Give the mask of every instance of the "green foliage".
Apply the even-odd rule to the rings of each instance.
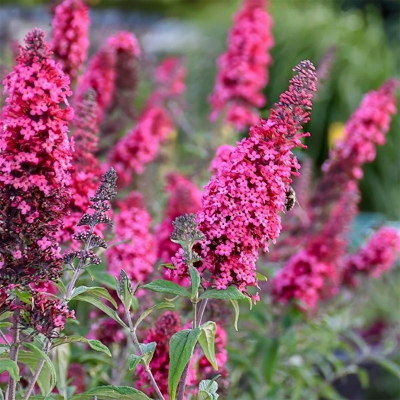
[[[170,364],[169,368],[168,381],[170,399],[175,400],[177,388],[183,372],[187,364],[188,364],[193,353],[194,348],[202,331],[199,327],[191,330],[183,330],[173,335],[170,341],[169,352]]]
[[[173,282],[165,280],[156,280],[154,281],[153,281],[148,284],[142,285],[141,288],[148,289],[154,291],[154,292],[172,294],[178,296],[186,297],[190,297],[190,293],[186,289],[179,285]]]
[[[20,379],[18,366],[16,362],[11,360],[1,360],[0,363],[0,374],[6,371],[10,374],[11,377],[17,381],[21,380]]]
[[[98,400],[152,400],[142,392],[136,389],[130,387],[122,386],[110,386],[104,386],[92,389],[82,394],[77,394],[70,398],[70,400],[93,400],[94,397],[97,396]]]
[[[215,356],[215,342],[216,326],[216,322],[208,321],[200,326],[201,332],[198,340],[200,344],[207,359],[216,371],[218,369],[218,365]]]

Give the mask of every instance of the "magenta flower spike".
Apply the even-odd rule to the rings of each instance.
[[[0,144],[0,243],[0,281],[4,284],[26,284],[57,279],[61,272],[62,259],[59,253],[60,249],[56,239],[57,230],[61,227],[65,209],[68,203],[72,152],[68,136],[68,121],[73,118],[73,111],[66,100],[71,94],[69,87],[69,79],[51,57],[50,47],[45,41],[45,32],[36,28],[27,34],[25,42],[13,71],[4,79],[5,91],[10,94],[2,114]]]
[[[349,255],[346,259],[343,274],[343,281],[345,285],[351,286],[355,286],[359,285],[358,276],[366,275],[375,278],[379,278],[383,272],[387,271],[393,266],[400,253],[400,233],[397,229],[389,227],[383,227],[378,230],[368,241],[365,245],[354,254]]]
[[[53,28],[51,46],[57,60],[61,62],[63,71],[70,76],[71,80],[76,78],[79,70],[87,58],[89,47],[89,32],[90,22],[88,9],[83,0],[63,0],[55,9],[52,25]]]
[[[251,125],[257,124],[259,119],[258,109],[266,104],[266,99],[262,92],[268,81],[268,67],[272,61],[269,52],[274,43],[272,35],[272,19],[266,10],[267,0],[245,0],[241,8],[234,18],[234,24],[228,36],[228,50],[219,57],[217,65],[218,70],[214,90],[209,99],[212,110],[210,116],[211,121],[216,120],[224,112],[224,122],[233,124],[237,130],[242,130]]]
[[[280,96],[280,100],[271,111],[270,118],[251,128],[249,137],[242,140],[232,152],[229,158],[214,175],[204,189],[201,209],[197,214],[199,229],[205,234],[205,239],[201,244],[202,263],[198,267],[200,272],[209,271],[211,275],[209,286],[224,290],[229,286],[234,286],[247,295],[247,286],[257,286],[256,265],[260,249],[268,251],[270,241],[275,242],[281,231],[281,218],[279,214],[285,209],[285,202],[292,175],[297,176],[300,165],[291,150],[297,146],[306,147],[301,142],[301,137],[309,136],[309,133],[298,133],[304,123],[309,121],[311,106],[312,92],[316,90],[316,80],[315,69],[310,61],[302,61],[294,70],[299,74],[291,79],[289,89]],[[182,271],[182,253],[180,250],[173,259],[178,274]],[[251,296],[255,302],[260,298],[257,294]]]
[[[119,213],[114,216],[115,232],[114,245],[106,253],[108,272],[117,277],[120,275],[121,269],[124,269],[130,279],[134,282],[138,282],[143,283],[147,277],[153,270],[156,259],[156,250],[153,236],[150,232],[151,217],[145,209],[143,197],[137,192],[133,192],[123,201],[116,202],[120,209]]]

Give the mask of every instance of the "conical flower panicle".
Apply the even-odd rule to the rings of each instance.
[[[199,229],[205,234],[205,239],[201,244],[202,264],[199,268],[200,272],[207,270],[211,273],[210,285],[219,289],[225,289],[230,285],[237,286],[242,292],[247,293],[247,286],[257,286],[256,267],[259,249],[268,250],[270,240],[274,242],[280,234],[281,226],[280,214],[285,208],[286,193],[292,180],[291,175],[297,175],[300,166],[292,152],[295,146],[305,147],[299,139],[303,136],[309,136],[298,132],[302,124],[307,123],[310,115],[312,92],[316,90],[315,67],[308,61],[303,61],[294,70],[299,73],[290,82],[289,90],[281,95],[280,101],[271,112],[270,119],[250,128],[250,137],[242,140],[206,186],[203,195],[202,208],[197,214]],[[177,254],[174,263],[177,267],[176,271],[180,271],[182,254]],[[254,302],[258,299],[258,295],[253,295]]]
[[[53,29],[52,36],[52,49],[57,59],[61,62],[63,71],[70,76],[71,80],[75,79],[82,64],[86,61],[89,47],[89,30],[90,22],[88,9],[83,0],[63,0],[55,9],[52,24]]]
[[[28,33],[14,69],[4,81],[5,91],[9,93],[0,124],[1,133],[0,142],[0,239],[2,245],[0,249],[0,284],[16,284],[27,285],[31,283],[57,279],[61,272],[62,260],[59,253],[60,249],[56,239],[56,233],[61,226],[69,196],[67,189],[70,182],[71,158],[71,148],[68,136],[68,122],[73,116],[73,109],[69,107],[67,97],[71,95],[68,78],[51,57],[50,47],[45,41],[45,32],[37,28]]]
[[[259,114],[257,109],[265,105],[266,99],[262,92],[268,81],[268,67],[272,61],[269,51],[275,42],[272,36],[272,19],[266,10],[267,0],[245,0],[241,8],[234,18],[234,25],[229,33],[228,40],[228,49],[218,60],[218,70],[214,90],[209,99],[212,109],[210,119],[215,120],[224,110],[225,114],[224,119],[226,123],[231,123],[238,129],[243,129],[251,125],[258,124]]]
[[[358,278],[364,275],[370,276],[374,278],[380,277],[382,273],[392,268],[400,253],[400,233],[397,229],[390,227],[382,227],[372,235],[370,239],[354,254],[349,255],[346,257],[342,280],[345,285],[350,286],[358,286],[359,282]]]
[[[344,188],[349,181],[359,181],[363,175],[362,166],[366,163],[372,162],[376,156],[376,146],[385,144],[385,134],[388,132],[392,115],[396,113],[396,94],[397,82],[394,78],[383,84],[378,90],[367,93],[359,106],[346,125],[343,139],[331,150],[329,158],[323,165],[323,174],[312,200],[312,205],[322,209],[328,207],[326,216],[329,212],[329,205],[333,204],[340,196]]]
[[[115,215],[115,236],[113,245],[106,254],[108,272],[118,278],[122,269],[126,272],[129,278],[134,282],[138,282],[143,283],[147,277],[153,270],[156,259],[156,251],[154,238],[150,231],[151,218],[144,205],[144,201],[142,195],[138,192],[133,192],[123,201],[116,202],[120,209],[119,213]]]

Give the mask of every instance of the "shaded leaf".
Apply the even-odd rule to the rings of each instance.
[[[216,371],[218,370],[218,366],[215,355],[215,344],[216,326],[216,322],[209,321],[198,327],[202,330],[198,340],[200,344],[207,359]]]
[[[156,280],[146,285],[142,285],[141,288],[147,289],[151,290],[155,292],[172,294],[184,297],[190,297],[190,294],[188,290],[177,284],[176,283],[165,280]]]
[[[0,363],[0,374],[6,371],[10,374],[10,375],[15,381],[19,381],[20,379],[18,366],[16,362],[11,360],[1,360]]]
[[[189,362],[198,339],[201,333],[201,329],[199,328],[189,330],[185,330],[178,332],[171,337],[169,349],[170,366],[169,369],[168,381],[170,400],[176,400],[176,391],[184,369]]]

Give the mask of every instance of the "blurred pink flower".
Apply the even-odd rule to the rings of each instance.
[[[324,207],[333,203],[338,199],[347,183],[352,180],[357,181],[361,179],[363,175],[362,167],[365,163],[372,162],[376,156],[376,146],[385,144],[385,134],[388,132],[392,115],[396,113],[396,100],[395,93],[397,85],[397,80],[391,79],[382,85],[378,90],[367,93],[364,97],[360,105],[351,117],[346,125],[343,139],[331,150],[329,158],[323,165],[323,175],[317,187],[316,192],[312,201],[312,206]]]
[[[78,71],[82,64],[86,61],[89,47],[89,30],[90,22],[88,9],[83,0],[65,0],[55,8],[52,24],[53,29],[52,36],[52,48],[57,59],[61,62],[63,71],[72,79],[76,78]]]
[[[175,312],[167,311],[160,316],[157,321],[154,330],[150,329],[148,334],[142,342],[145,343],[157,342],[153,358],[150,363],[151,370],[160,390],[164,395],[165,399],[169,400],[168,389],[169,354],[169,343],[172,336],[176,333],[181,330],[181,324],[179,315]],[[138,389],[144,391],[148,396],[155,395],[153,388],[150,384],[148,376],[142,364],[137,367],[136,374],[137,379],[136,384]]]
[[[268,81],[268,67],[272,61],[269,52],[274,43],[272,35],[272,19],[266,10],[267,0],[244,0],[241,8],[234,18],[234,25],[229,33],[228,42],[228,49],[218,60],[218,70],[214,90],[209,99],[212,110],[210,117],[212,121],[216,119],[222,111],[226,111],[225,122],[232,123],[237,129],[242,130],[248,126],[258,124],[259,114],[257,109],[265,105],[266,99],[262,92]]]
[[[400,233],[397,229],[389,227],[382,227],[373,235],[365,245],[354,254],[350,255],[346,258],[343,274],[343,283],[350,286],[357,286],[358,282],[357,275],[367,275],[376,278],[380,277],[382,273],[392,268],[400,252]]]
[[[161,142],[166,140],[175,127],[166,108],[166,104],[167,100],[174,99],[181,94],[184,84],[182,80],[185,75],[185,71],[182,65],[175,59],[167,59],[160,65],[156,74],[157,86],[155,90],[146,103],[144,110],[135,127],[113,147],[109,154],[105,169],[111,166],[117,171],[119,187],[124,187],[130,184],[134,173],[141,174],[144,170],[145,165],[149,163],[155,159],[158,153],[159,147]]]
[[[151,271],[152,273],[156,258],[156,252],[154,238],[150,231],[151,217],[145,209],[142,196],[137,192],[133,192],[123,201],[116,202],[121,211],[114,217],[115,229],[115,237],[111,247],[107,250],[106,255],[108,272],[117,277],[120,275],[121,269],[124,269],[128,276],[134,283],[138,282],[143,283]]]
[[[164,263],[171,263],[171,257],[174,256],[180,247],[178,244],[171,241],[170,237],[173,231],[173,227],[172,223],[176,217],[185,214],[195,213],[201,208],[201,191],[186,177],[177,173],[170,173],[167,177],[167,183],[166,190],[170,195],[165,212],[163,221],[156,227],[155,234],[157,242],[158,256]],[[169,270],[166,270],[165,275],[169,276]]]
[[[298,307],[303,310],[316,309],[320,300],[336,294],[340,280],[340,272],[347,245],[347,236],[354,218],[357,213],[357,206],[359,199],[359,193],[356,184],[350,182],[339,200],[331,212],[328,222],[315,237],[309,237],[306,246],[291,258],[273,280],[273,292],[275,297],[284,303],[294,300],[299,301]]]

